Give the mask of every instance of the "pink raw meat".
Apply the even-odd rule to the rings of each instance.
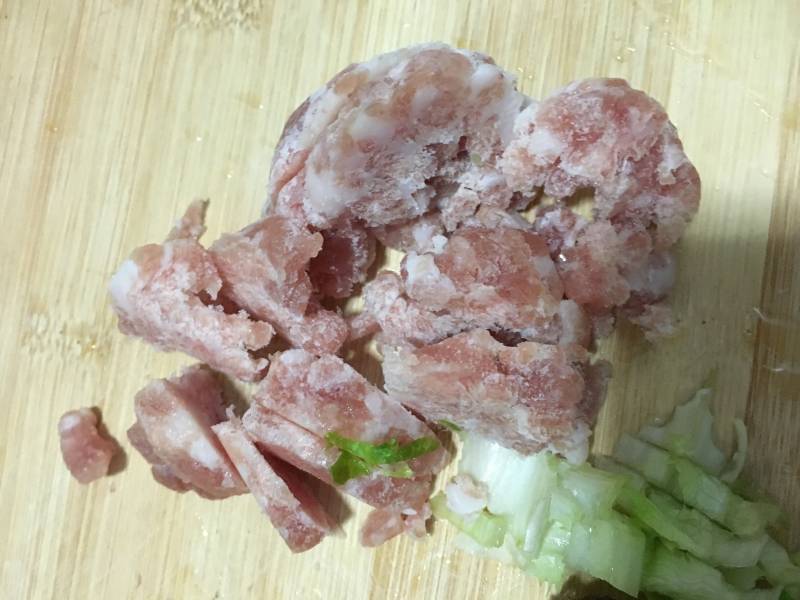
[[[376,547],[404,532],[414,539],[421,539],[427,535],[427,523],[432,513],[429,504],[425,503],[419,511],[401,511],[391,508],[377,508],[370,512],[361,527],[359,533],[359,540],[362,546],[369,547]]]
[[[240,421],[231,414],[230,420],[213,426],[214,431],[231,458],[250,491],[290,549],[294,552],[303,552],[315,546],[336,527],[321,504],[308,488],[299,471],[275,458],[262,455],[248,435]]]
[[[274,330],[268,323],[253,321],[243,312],[228,314],[219,306],[212,305],[222,286],[220,275],[210,255],[192,236],[202,232],[195,221],[198,208],[197,202],[187,210],[186,224],[179,223],[170,235],[191,236],[174,238],[161,245],[151,244],[136,249],[130,259],[126,260],[112,278],[109,287],[113,307],[119,318],[119,328],[123,333],[140,337],[163,350],[181,350],[218,369],[245,380],[258,380],[269,362],[265,359],[255,357],[250,353],[268,346]]]
[[[270,178],[270,211],[296,216],[301,206],[304,220],[319,228],[331,228],[339,218],[359,219],[371,228],[405,221],[425,213],[434,201],[453,225],[478,204],[467,188],[487,197],[487,201],[508,207],[512,192],[506,188],[494,164],[511,138],[513,121],[525,98],[515,90],[514,79],[483,55],[438,44],[428,44],[399,50],[347,68],[297,110],[287,125],[277,150]],[[291,188],[292,179],[298,177],[301,187]]]
[[[83,484],[87,484],[106,475],[111,459],[118,449],[117,444],[113,441],[105,438],[100,435],[97,428],[98,420],[94,412],[87,407],[66,412],[59,420],[58,427],[62,457],[66,465],[73,477]]]
[[[310,261],[309,276],[316,290],[323,296],[340,299],[350,297],[356,287],[366,280],[368,270],[375,258],[376,251],[375,240],[364,228],[349,222],[343,226],[321,232],[324,239],[321,251]]]
[[[433,432],[422,422],[371,384],[351,367],[336,356],[324,355],[318,358],[302,350],[289,350],[274,357],[269,373],[259,386],[254,398],[257,402],[320,437],[333,432],[348,438],[371,443],[382,443],[394,438],[402,445],[422,437],[436,438]],[[417,477],[431,476],[442,469],[448,454],[441,448],[412,460],[409,464]]]
[[[179,218],[166,238],[167,241],[178,239],[190,239],[199,240],[206,231],[205,223],[205,219],[209,201],[206,199],[199,199],[192,202],[180,219]]]
[[[131,444],[151,466],[151,473],[154,479],[164,486],[174,491],[182,493],[194,488],[199,495],[203,496],[204,492],[195,488],[189,483],[180,478],[167,463],[158,456],[148,440],[143,428],[137,421],[127,431],[127,436]]]
[[[643,227],[654,226],[656,245],[662,248],[673,244],[698,208],[700,182],[696,171],[686,157],[674,128],[661,105],[644,93],[632,89],[622,79],[588,79],[573,83],[539,103],[533,103],[521,113],[515,124],[514,138],[505,151],[500,164],[512,188],[519,191],[531,191],[540,185],[548,195],[560,198],[572,195],[580,188],[596,188],[596,210],[599,218],[631,222]]]
[[[339,456],[340,451],[328,445],[323,438],[305,429],[274,412],[257,405],[252,405],[242,419],[243,425],[259,448],[328,484],[335,485],[330,474],[330,469]],[[374,472],[369,475],[349,480],[337,489],[375,507],[392,507],[396,510],[423,506],[430,494],[432,481],[428,478],[393,478]]]
[[[336,313],[323,309],[312,296],[313,288],[307,272],[309,261],[319,253],[323,243],[322,234],[309,232],[304,226],[282,216],[269,216],[236,233],[224,235],[210,247],[209,251],[223,281],[222,295],[259,320],[269,322],[291,343],[315,353],[336,352],[346,338],[348,331],[344,319]]]
[[[205,497],[222,498],[245,492],[244,485],[210,427],[225,419],[221,385],[210,371],[202,365],[195,365],[185,369],[178,375],[165,379],[154,380],[137,394],[135,400],[136,424],[129,431],[129,437],[134,445],[153,466],[154,477],[168,487],[182,491],[186,488],[175,481],[180,480]]]
[[[402,262],[404,283],[396,275],[384,272],[364,288],[364,311],[350,323],[352,337],[369,334],[380,327],[382,342],[395,345],[417,345],[434,343],[459,332],[476,328],[489,329],[507,341],[528,339],[552,343],[577,343],[588,346],[590,339],[590,323],[577,303],[562,300],[563,287],[544,239],[521,224],[512,228],[465,227],[454,233],[438,253],[420,254],[411,251]],[[489,221],[504,218],[482,208],[482,218]]]
[[[398,224],[380,227],[370,230],[384,246],[402,251],[432,252],[440,251],[446,242],[444,235],[444,229],[439,214],[435,212],[431,212],[406,222]]]
[[[381,331],[381,342],[396,344],[408,344],[415,345],[432,343],[460,331],[460,323],[451,315],[446,314],[438,315],[425,309],[405,295],[402,279],[395,272],[383,271],[365,286],[363,291],[364,305],[363,311],[350,320],[351,338],[356,339]]]
[[[417,349],[388,349],[383,365],[386,388],[390,396],[432,421],[444,419],[526,454],[546,448],[564,455],[571,461],[579,462],[586,459],[591,428],[601,402],[608,374],[606,365],[589,365],[587,351],[577,346],[566,347],[525,342],[515,347],[505,347],[484,330],[475,330],[455,336],[437,344]],[[591,379],[592,385],[586,386],[585,377]]]
[[[648,335],[671,330],[665,307],[656,310],[658,318],[639,318],[653,312],[647,306],[662,299],[671,286],[658,285],[637,296],[636,286],[651,275],[642,271],[653,256],[662,256],[679,238],[698,209],[701,180],[686,156],[674,127],[659,103],[617,79],[591,79],[575,82],[538,104],[531,104],[516,120],[514,137],[499,163],[512,189],[528,193],[540,185],[549,195],[564,199],[586,186],[595,190],[594,221],[590,223],[564,206],[546,209],[536,222],[536,228],[548,241],[564,283],[566,296],[578,302],[603,324],[617,307],[626,305],[622,312],[649,330]],[[658,298],[642,301],[644,295]]]

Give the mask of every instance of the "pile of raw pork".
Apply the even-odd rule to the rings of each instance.
[[[130,440],[152,466],[153,478],[168,487],[216,499],[251,491],[292,551],[308,550],[337,527],[308,484],[309,476],[333,485],[330,469],[342,452],[325,441],[330,432],[366,443],[408,442],[440,433],[442,420],[527,454],[547,448],[577,463],[587,458],[589,436],[611,372],[607,364],[590,360],[594,338],[609,334],[618,317],[639,324],[650,338],[671,332],[671,313],[663,301],[675,281],[675,263],[671,250],[697,210],[701,183],[661,105],[617,78],[576,81],[541,102],[517,92],[514,78],[485,55],[432,43],[395,51],[344,69],[292,113],[275,152],[264,218],[205,247],[200,245],[206,202],[194,202],[163,243],[138,247],[113,277],[109,288],[121,331],[168,351],[182,351],[205,363],[149,385],[137,394]],[[378,469],[336,487],[374,507],[361,532],[363,544],[373,546],[401,532],[424,535],[433,480],[449,459],[442,446],[410,461],[412,477],[393,477]],[[80,410],[65,417],[60,426],[67,464],[88,481],[107,470],[110,448],[96,432],[94,414]],[[375,336],[383,356],[384,391],[376,388],[337,355],[345,341]],[[250,407],[240,419],[225,407],[220,379],[211,370],[258,385]],[[366,282],[379,243],[406,253],[399,272],[382,271]],[[360,291],[365,301],[362,313],[345,319],[335,303]],[[591,219],[577,213],[575,196],[587,189],[594,193]],[[268,356],[267,349],[276,334],[293,349]]]

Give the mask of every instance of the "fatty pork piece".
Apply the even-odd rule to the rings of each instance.
[[[154,479],[176,491],[193,489],[201,496],[217,499],[243,493],[246,489],[236,470],[212,430],[212,426],[226,419],[221,386],[210,370],[201,365],[194,365],[167,379],[154,380],[136,394],[134,406],[137,420],[128,433],[131,442],[152,466]]]
[[[184,352],[218,369],[241,379],[252,381],[260,378],[268,363],[266,359],[254,357],[251,353],[267,346],[273,335],[273,329],[269,323],[254,321],[243,311],[229,315],[215,302],[223,285],[219,272],[210,254],[195,239],[203,232],[201,205],[194,203],[170,234],[169,239],[161,245],[151,244],[137,248],[112,277],[109,287],[113,307],[119,318],[119,328],[123,333],[139,337],[163,350]]]
[[[513,197],[495,163],[511,139],[514,120],[526,98],[515,89],[515,79],[484,55],[439,44],[427,44],[401,49],[346,68],[299,107],[289,119],[277,147],[270,176],[267,214],[274,212],[298,218],[321,229],[332,228],[339,219],[358,220],[369,228],[406,222],[436,207],[442,211],[452,229],[463,215],[474,211],[482,200],[506,208]]]
[[[534,340],[552,343],[589,345],[591,335],[589,319],[575,302],[561,300],[564,290],[544,239],[524,228],[501,227],[489,228],[479,226],[462,228],[453,235],[439,253],[419,254],[410,252],[402,262],[403,282],[394,274],[382,273],[364,289],[364,311],[350,323],[353,338],[381,329],[381,342],[396,345],[417,345],[434,343],[459,332],[476,328],[484,328],[509,341]]]
[[[230,414],[230,420],[214,425],[213,430],[233,461],[246,485],[287,545],[294,552],[303,552],[315,546],[336,527],[319,501],[306,486],[301,473],[289,465],[260,452],[247,433],[239,420]]]
[[[266,378],[261,382],[254,396],[255,401],[262,406],[279,414],[321,438],[332,431],[347,438],[378,445],[395,438],[401,445],[423,437],[435,439],[434,432],[397,402],[372,385],[351,367],[336,356],[328,355],[316,357],[302,350],[289,350],[273,358],[272,365]],[[409,461],[409,466],[422,485],[429,485],[432,476],[442,469],[447,458],[446,450],[439,448]]]
[[[59,420],[58,428],[62,458],[73,477],[83,484],[87,484],[106,475],[112,458],[118,450],[117,444],[113,441],[102,437],[98,431],[98,418],[90,408],[82,408],[66,412]]]
[[[386,348],[383,366],[386,389],[390,396],[432,421],[447,420],[524,454],[548,449],[563,455],[570,461],[580,462],[586,459],[591,428],[603,399],[609,370],[605,363],[588,364],[588,352],[577,346],[561,346],[524,342],[515,347],[507,347],[498,342],[485,330],[475,330],[454,336],[440,343],[416,349]]]
[[[311,259],[318,255],[323,245],[323,236],[318,233],[311,233],[305,227],[285,217],[269,216],[236,233],[224,235],[208,249],[224,283],[222,291],[226,298],[259,320],[271,323],[291,344],[318,354],[337,351],[346,338],[348,331],[344,319],[337,313],[323,309],[312,295],[313,289],[307,270]]]

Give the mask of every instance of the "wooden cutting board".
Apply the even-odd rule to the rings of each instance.
[[[800,543],[800,38],[800,6],[795,2],[616,2],[342,1],[280,0],[242,3],[250,25],[222,25],[197,10],[223,2],[194,2],[198,26],[182,26],[169,0],[0,0],[0,214],[6,232],[0,240],[0,283],[4,292],[0,329],[0,381],[4,387],[0,425],[0,598],[227,599],[546,598],[545,588],[508,567],[471,558],[452,547],[453,529],[440,523],[424,544],[398,539],[373,552],[358,547],[356,531],[365,508],[349,504],[345,533],[300,556],[290,554],[249,496],[214,503],[164,490],[153,482],[142,459],[123,441],[132,419],[132,396],[148,379],[168,374],[190,359],[159,353],[119,334],[104,292],[110,273],[135,246],[160,239],[192,197],[211,197],[208,240],[253,221],[260,212],[272,150],[285,120],[294,107],[344,65],[414,42],[436,40],[486,52],[518,77],[521,90],[538,98],[573,79],[595,75],[623,76],[664,103],[705,183],[701,210],[680,246],[680,275],[673,302],[681,327],[677,337],[653,347],[624,326],[602,348],[615,365],[615,376],[595,437],[596,450],[607,451],[618,434],[668,411],[711,377],[722,440],[730,444],[732,416],[744,417],[752,435],[747,474],[777,498],[794,523],[780,533],[786,542]],[[125,471],[84,488],[71,479],[60,460],[55,422],[66,409],[88,405],[101,406],[108,429],[125,443],[129,461]]]

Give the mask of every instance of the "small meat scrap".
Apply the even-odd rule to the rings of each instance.
[[[359,541],[363,547],[376,547],[402,533],[406,533],[410,538],[418,540],[424,538],[427,534],[427,523],[432,513],[429,504],[425,503],[419,510],[411,509],[400,511],[390,508],[377,508],[370,512],[359,530]]]
[[[279,414],[318,436],[323,437],[332,432],[350,439],[376,444],[395,439],[402,445],[422,437],[435,438],[433,432],[421,421],[369,382],[341,359],[332,355],[314,356],[302,350],[289,350],[274,357],[268,375],[260,384],[254,396],[257,403]],[[441,447],[408,462],[416,477],[428,477],[441,470],[447,457],[445,450]]]
[[[106,475],[112,458],[119,449],[117,444],[112,440],[102,437],[98,431],[98,420],[93,410],[88,408],[67,411],[59,420],[58,427],[62,457],[66,465],[73,477],[83,484],[87,484]]]
[[[444,228],[438,213],[432,212],[402,223],[375,228],[370,230],[384,246],[405,252],[414,251],[421,253],[441,251],[445,244]]]
[[[251,353],[268,346],[274,331],[269,323],[254,321],[243,311],[233,314],[226,313],[221,306],[213,304],[218,298],[223,282],[211,256],[193,237],[202,231],[197,222],[199,206],[191,205],[186,215],[171,233],[172,238],[161,245],[151,244],[137,248],[112,277],[109,287],[113,307],[119,318],[119,328],[123,333],[139,337],[163,350],[184,352],[220,370],[244,380],[258,380],[268,363],[266,359],[254,357]]]
[[[525,99],[515,88],[515,79],[484,55],[439,44],[424,44],[381,55],[366,63],[348,67],[302,105],[289,120],[277,148],[270,178],[270,212],[296,215],[300,206],[305,221],[321,229],[332,228],[338,219],[359,220],[370,228],[410,221],[437,205],[446,216],[450,227],[478,207],[484,195],[490,203],[508,206],[512,195],[495,164],[512,135],[513,121]],[[291,186],[296,178],[301,188]]]
[[[254,403],[241,419],[245,428],[261,450],[282,460],[330,485],[334,485],[330,471],[340,454],[338,449],[327,444],[324,438],[292,422],[273,411]],[[390,477],[376,471],[366,476],[351,479],[337,488],[349,495],[377,508],[392,507],[397,511],[412,507],[421,507],[427,500],[431,490],[430,480],[425,480]]]
[[[525,342],[511,348],[496,341],[485,329],[460,334],[436,344],[416,349],[386,349],[383,366],[386,389],[390,396],[432,421],[447,420],[467,430],[476,432],[505,446],[526,454],[546,449],[562,454],[571,461],[580,462],[586,459],[591,428],[601,403],[608,373],[604,364],[589,365],[587,351],[577,346],[562,346]],[[588,388],[585,379],[589,377],[593,382]]]
[[[214,425],[213,429],[251,492],[289,548],[294,552],[303,552],[316,546],[323,538],[334,530],[335,526],[323,507],[307,486],[300,472],[278,459],[261,453],[248,435],[240,421],[231,415],[230,420]]]
[[[380,331],[381,342],[397,344],[408,344],[415,345],[433,343],[460,331],[460,324],[452,315],[444,314],[440,315],[428,310],[406,296],[402,279],[398,274],[390,271],[382,271],[363,288],[364,307],[361,313],[353,317],[350,322],[351,338],[357,339]]]
[[[282,216],[269,216],[236,233],[224,235],[208,249],[223,281],[222,294],[236,305],[257,319],[270,323],[292,344],[316,353],[336,352],[349,333],[344,319],[336,313],[323,309],[312,295],[313,289],[307,270],[311,259],[318,255],[323,245],[322,234],[309,232],[306,227]]]
[[[179,375],[153,381],[137,393],[135,400],[136,423],[127,433],[132,443],[152,465],[154,478],[168,487],[181,491],[190,488],[207,498],[222,498],[246,492],[244,485],[213,431],[212,426],[226,419],[221,385],[210,370],[200,364],[185,368]]]
[[[321,251],[311,261],[309,267],[309,276],[316,290],[323,296],[339,299],[351,297],[356,287],[366,280],[368,271],[376,256],[375,238],[363,228],[354,223],[347,223],[340,227],[323,231],[323,243]]]

